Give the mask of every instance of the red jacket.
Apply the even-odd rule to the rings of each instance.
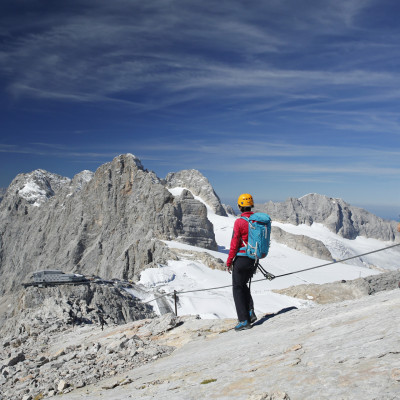
[[[226,263],[228,267],[232,265],[233,260],[238,252],[240,248],[244,246],[243,241],[247,244],[248,238],[248,222],[242,218],[238,218],[234,224],[233,233],[230,245],[230,249],[227,261]],[[241,217],[249,217],[254,213],[250,211],[248,212],[241,213]],[[245,253],[242,249],[241,253]]]

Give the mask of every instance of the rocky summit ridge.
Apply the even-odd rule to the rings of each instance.
[[[144,168],[139,159],[130,154],[124,154],[99,167],[95,173],[84,171],[70,179],[40,170],[18,175],[9,186],[0,205],[0,295],[13,291],[32,271],[57,268],[65,271],[125,279],[137,278],[143,269],[166,261],[169,257],[168,248],[161,240],[175,240],[208,249],[217,249],[212,225],[207,218],[207,210],[203,203],[194,199],[193,195],[187,190],[179,196],[174,197],[167,188],[166,182]],[[208,182],[199,172],[180,173],[179,184],[193,182],[192,175],[203,184],[203,196],[214,192]],[[168,188],[174,185],[169,178]],[[218,199],[214,197],[214,203],[217,208]]]
[[[364,236],[370,238],[374,238],[386,241],[391,241],[395,240],[397,225],[396,221],[387,221],[361,208],[352,206],[341,199],[333,198],[318,194],[312,193],[299,198],[290,198],[283,202],[268,202],[264,204],[257,204],[255,209],[268,213],[274,221],[289,223],[295,225],[303,224],[310,225],[314,223],[321,223],[333,232],[347,239],[354,239],[358,236]]]

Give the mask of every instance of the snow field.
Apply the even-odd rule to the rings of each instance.
[[[169,293],[205,289],[210,290],[178,294],[178,315],[199,315],[202,319],[221,318],[237,318],[232,295],[232,288],[212,289],[216,287],[231,285],[231,275],[225,271],[213,270],[198,261],[185,259],[183,254],[181,261],[170,260],[167,265],[161,265],[157,268],[148,269],[142,272],[140,282],[149,291],[156,289]],[[340,263],[271,280],[256,281],[264,278],[259,271],[254,275],[251,289],[255,305],[255,312],[259,317],[267,313],[273,313],[287,307],[310,307],[314,303],[277,294],[271,290],[307,283],[315,283],[320,284],[344,279],[349,280],[380,273],[378,271],[364,267],[371,264],[389,269],[395,267],[399,252],[389,250],[364,257],[362,261],[355,259],[346,264]],[[290,233],[309,236],[322,241],[328,248],[336,260],[367,252],[394,244],[360,237],[352,241],[339,237],[320,224],[294,226],[274,222],[273,224]],[[276,276],[328,263],[327,261],[308,256],[281,244],[272,242],[268,257],[260,261],[263,267]],[[208,253],[225,261],[228,255],[235,216],[223,217],[215,214],[209,206],[198,196],[193,196],[206,205],[209,219],[213,226],[219,251],[212,251],[173,241],[164,241],[172,248]],[[184,188],[174,188],[169,191],[175,196],[179,195]],[[174,301],[172,296],[165,297],[174,310]],[[152,296],[146,296],[147,301]]]

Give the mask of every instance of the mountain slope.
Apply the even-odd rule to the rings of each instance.
[[[344,399],[396,399],[400,390],[400,359],[398,355],[400,331],[399,325],[395,323],[400,305],[400,290],[393,290],[356,300],[299,310],[285,310],[273,315],[265,315],[252,330],[239,332],[220,330],[220,334],[200,334],[197,339],[185,345],[167,358],[161,359],[148,366],[142,366],[123,376],[114,377],[97,385],[84,388],[62,396],[69,400],[106,398],[110,400],[122,400],[128,397],[145,399],[195,399],[204,398],[227,399],[267,399],[270,394],[274,398],[298,400],[339,398]],[[190,329],[186,324],[170,332],[170,341],[179,336],[190,335]],[[124,377],[127,385],[118,386]],[[197,332],[196,324],[193,323],[192,332]]]
[[[5,188],[0,188],[0,202],[1,202],[4,196],[4,193],[5,195],[7,189]]]

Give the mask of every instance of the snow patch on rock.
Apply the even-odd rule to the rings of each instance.
[[[14,180],[18,195],[24,199],[30,204],[36,207],[38,207],[44,203],[53,196],[72,181],[68,178],[53,174],[41,169],[39,169],[27,174],[20,174],[16,179],[16,183]]]
[[[47,192],[44,190],[40,188],[38,184],[32,180],[29,180],[23,187],[19,192],[20,196],[26,200],[34,206],[40,206],[40,204],[46,201],[48,197],[47,196]]]
[[[184,170],[174,173],[170,173],[166,176],[165,180],[167,188],[171,189],[178,188],[186,188],[195,196],[200,197],[217,215],[228,216],[219,198],[207,178],[197,170],[191,169],[193,170]]]

